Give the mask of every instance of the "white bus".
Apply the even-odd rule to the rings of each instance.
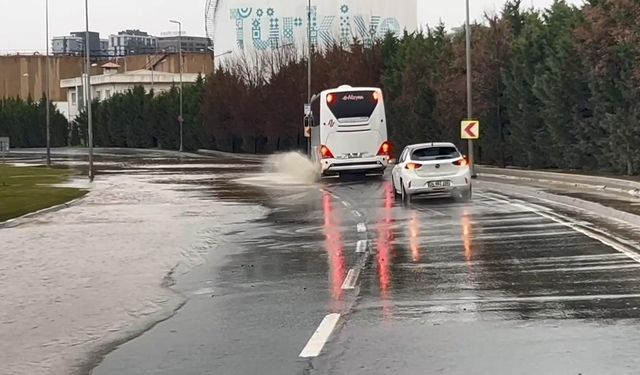
[[[379,88],[355,87],[345,85],[334,89],[325,90],[313,97],[311,105],[312,114],[311,139],[311,158],[318,166],[323,176],[350,173],[383,173],[388,165],[391,154],[391,145],[388,140],[386,119],[384,102],[382,92]]]

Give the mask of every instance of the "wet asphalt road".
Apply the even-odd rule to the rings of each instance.
[[[164,170],[159,161],[156,183],[181,182],[184,192],[197,191],[197,199],[266,207],[265,216],[232,225],[216,239],[219,245],[209,262],[176,279],[173,288],[188,298],[186,303],[175,315],[113,351],[94,369],[93,374],[526,374],[637,374],[640,364],[640,266],[635,247],[640,236],[629,230],[618,236],[614,224],[601,232],[585,218],[541,202],[511,196],[506,185],[504,189],[486,188],[479,181],[473,203],[461,204],[446,200],[419,200],[407,206],[395,202],[388,179],[328,180],[315,186],[269,188],[237,183],[237,179],[259,170],[250,160],[224,160],[224,168],[197,168],[197,164],[211,161],[186,158],[184,170]],[[318,358],[298,357],[325,316],[337,312],[341,318]],[[216,175],[211,179],[180,179],[181,172],[192,177],[194,173]],[[108,173],[127,173],[128,164],[102,171]]]
[[[269,209],[267,216],[233,228],[224,237],[225,263],[204,265],[178,281],[175,287],[190,298],[186,305],[173,317],[114,351],[95,369],[94,374],[576,374],[635,374],[640,366],[640,263],[624,252],[580,231],[582,223],[535,202],[523,201],[478,185],[473,203],[461,204],[446,200],[418,201],[406,207],[395,201],[388,180],[372,178],[362,181],[327,181],[310,188],[268,190],[234,183],[235,172],[207,187],[213,199],[262,205]],[[319,357],[307,359],[298,356],[324,317],[331,312],[342,316]],[[343,289],[349,270],[359,275],[351,289]]]

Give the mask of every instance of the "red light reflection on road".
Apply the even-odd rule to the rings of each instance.
[[[380,291],[383,307],[383,315],[386,319],[391,318],[391,309],[392,305],[389,299],[389,292],[391,284],[391,272],[390,268],[391,264],[393,233],[392,222],[393,224],[393,212],[394,196],[392,186],[390,182],[386,182],[384,186],[384,208],[382,212],[382,216],[377,225],[377,256],[378,272]]]
[[[467,210],[465,210],[462,217],[461,221],[462,229],[462,236],[464,247],[464,251],[466,263],[470,263],[473,259],[473,254],[472,231],[472,226],[471,219]]]
[[[420,263],[420,224],[419,215],[414,211],[411,218],[409,226],[409,232],[410,237],[409,239],[410,243],[410,247],[412,258],[413,263]]]
[[[328,256],[329,274],[329,279],[332,301],[332,310],[337,313],[340,309],[339,303],[343,296],[343,291],[341,288],[345,275],[344,245],[340,231],[339,221],[335,219],[336,212],[333,211],[331,197],[328,192],[323,192],[323,205],[324,223],[325,245]]]

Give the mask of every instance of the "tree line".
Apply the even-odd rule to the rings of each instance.
[[[46,102],[44,98],[39,101],[34,101],[30,98],[23,100],[19,98],[6,98],[0,100],[0,137],[10,137],[11,148],[46,147]],[[51,145],[54,147],[65,146],[69,137],[67,119],[51,104],[50,111],[51,115],[50,120],[50,133]]]
[[[636,0],[589,0],[579,7],[557,0],[548,9],[538,10],[524,7],[519,0],[510,0],[496,15],[485,15],[482,21],[472,26],[473,70],[472,74],[474,117],[482,122],[482,132],[476,151],[479,163],[540,168],[584,169],[636,174],[640,168],[640,51],[640,3]],[[385,96],[390,137],[398,150],[408,143],[436,140],[454,141],[464,146],[459,139],[459,122],[466,117],[465,31],[461,28],[450,31],[442,24],[418,32],[386,37],[366,46],[355,39],[349,47],[339,44],[311,54],[313,93],[344,84],[381,87]],[[264,153],[304,148],[302,113],[306,97],[307,56],[289,45],[271,52],[240,56],[220,66],[205,79],[185,88],[185,149],[207,148],[233,152]],[[95,145],[105,146],[177,148],[179,136],[177,119],[178,107],[177,89],[156,96],[137,88],[94,105]],[[72,142],[86,140],[86,114],[82,113],[75,123]]]
[[[179,91],[177,87],[173,87],[168,91],[157,94],[152,91],[146,92],[143,87],[139,86],[124,93],[118,93],[103,101],[93,101],[92,108],[93,130],[93,142],[95,147],[150,148],[179,149],[180,137],[178,118],[179,110]],[[184,106],[183,142],[185,150],[195,150],[204,146],[204,124],[199,113],[203,97],[204,79],[199,76],[195,84],[185,85],[183,97]],[[72,125],[72,144],[86,144],[88,137],[88,118],[86,110],[82,110]]]
[[[545,10],[525,9],[519,0],[513,0],[506,3],[499,15],[484,15],[484,22],[472,25],[473,70],[472,74],[474,117],[482,121],[482,136],[477,145],[478,161],[482,163],[525,167],[600,170],[636,174],[640,167],[640,33],[640,3],[636,0],[591,0],[578,7],[559,0]],[[336,46],[312,55],[313,77],[313,92],[347,83],[356,86],[380,86],[385,94],[390,136],[398,149],[409,143],[434,140],[459,140],[459,122],[466,117],[465,31],[461,29],[449,33],[443,24],[415,33],[405,33],[402,37],[388,36],[367,48],[356,41],[347,48]],[[243,60],[218,70],[207,80],[201,113],[208,136],[208,146],[231,151],[262,152],[301,146],[301,108],[305,102],[306,62],[284,52],[261,59]]]

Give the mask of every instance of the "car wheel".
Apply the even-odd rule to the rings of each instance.
[[[398,199],[400,197],[400,193],[398,193],[398,191],[395,185],[395,181],[392,175],[392,184],[393,194],[394,198]]]
[[[402,182],[403,181],[400,181],[401,187],[401,199],[403,203],[410,203],[411,201],[411,197],[409,193],[408,194]]]
[[[462,202],[470,202],[472,199],[472,188],[470,185],[469,187],[460,193],[459,200]]]

